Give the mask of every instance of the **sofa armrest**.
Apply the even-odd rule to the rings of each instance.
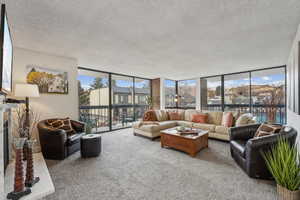
[[[250,124],[252,125],[248,125],[237,127],[231,127],[229,130],[230,141],[231,140],[250,140],[248,139],[253,138],[254,135],[260,125],[261,124]]]
[[[71,122],[71,124],[73,128],[77,133],[81,133],[86,132],[86,124],[83,122],[74,120],[70,120]]]

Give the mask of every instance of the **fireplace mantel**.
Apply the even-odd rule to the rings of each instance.
[[[17,108],[18,106],[18,104],[0,104],[0,191],[1,197],[0,195],[0,200],[4,199],[3,195],[1,195],[5,193],[4,185],[5,187],[4,174],[4,161],[3,157],[4,157],[3,147],[4,143],[3,138],[4,140],[3,129],[4,122],[3,120],[4,112],[8,112],[7,111],[11,112],[12,107],[13,108]],[[9,125],[9,131],[8,135],[10,142],[12,139],[12,116],[10,113]],[[10,150],[11,151],[11,147]],[[11,152],[9,153],[11,154]]]

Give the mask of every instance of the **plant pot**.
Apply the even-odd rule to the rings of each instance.
[[[278,184],[277,185],[277,190],[278,196],[278,200],[299,200],[300,198],[300,190],[295,191],[291,191],[285,188]]]

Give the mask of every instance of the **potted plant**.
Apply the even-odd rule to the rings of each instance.
[[[277,144],[268,152],[263,153],[263,156],[266,162],[267,167],[273,176],[277,184],[277,192],[280,200],[300,200],[300,189],[299,191],[300,183],[300,166],[299,162],[300,158],[299,153],[297,146],[291,145],[286,139],[280,138]]]
[[[150,111],[151,110],[153,109],[153,98],[151,96],[147,96],[146,98],[146,102]]]

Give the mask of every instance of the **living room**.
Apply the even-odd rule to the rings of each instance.
[[[300,100],[299,82],[300,68],[300,2],[295,0],[281,1],[233,1],[227,2],[219,0],[187,1],[172,0],[162,1],[115,0],[109,1],[73,1],[1,0],[1,12],[0,43],[2,47],[1,59],[0,160],[0,186],[1,199],[226,199],[300,199],[300,166],[299,162]],[[276,154],[282,164],[275,163]]]

